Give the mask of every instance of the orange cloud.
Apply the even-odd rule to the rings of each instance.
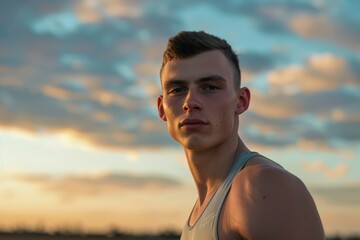
[[[348,112],[343,110],[343,109],[336,108],[331,111],[330,116],[331,119],[336,122],[349,121],[359,121],[360,123],[360,113],[354,112]]]
[[[69,175],[57,177],[45,174],[13,174],[3,175],[1,179],[9,179],[37,185],[47,192],[53,192],[65,199],[69,199],[84,196],[92,196],[95,194],[104,194],[115,193],[123,191],[139,191],[140,188],[143,191],[149,190],[151,191],[155,190],[160,191],[179,186],[182,184],[178,180],[170,177],[158,175],[146,175],[122,173],[102,172],[100,173],[78,175]]]
[[[100,11],[97,8],[97,2],[93,1],[80,1],[75,7],[75,12],[78,18],[81,22],[88,23],[94,23],[99,22],[102,18]]]
[[[98,110],[100,111],[93,111],[91,115],[94,120],[98,122],[107,122],[113,119],[113,118],[112,114],[111,114],[107,112],[102,111]]]
[[[126,97],[111,91],[104,89],[97,89],[91,93],[91,99],[92,99],[99,102],[104,105],[114,104],[120,106],[124,107],[126,109],[134,109],[136,106],[136,104],[128,98]]]
[[[334,37],[336,33],[336,26],[333,21],[326,16],[324,15],[309,15],[301,14],[303,15],[298,15],[294,17],[294,18],[290,20],[289,25],[293,31],[294,30],[297,33],[302,36],[308,37],[319,36],[332,36]]]
[[[61,100],[66,100],[71,98],[72,97],[72,93],[64,89],[57,86],[47,85],[46,85],[42,87],[42,92],[46,95],[53,98]]]
[[[311,38],[322,39],[338,44],[344,45],[349,47],[357,51],[360,51],[360,46],[358,43],[358,36],[351,31],[345,24],[341,24],[328,16],[323,14],[317,15],[303,14],[299,14],[294,17],[288,22],[288,26],[297,34],[306,38]]]
[[[342,58],[329,53],[326,53],[318,55],[314,55],[310,57],[303,67],[298,65],[272,71],[268,75],[268,77],[271,89],[275,92],[283,92],[287,94],[295,93],[300,91],[311,92],[317,92],[334,89],[340,86],[347,85],[357,85],[358,80],[356,78],[351,72],[346,61]]]
[[[24,83],[27,77],[35,72],[35,70],[28,66],[16,67],[5,65],[0,65],[0,85],[12,87],[21,87]]]
[[[255,110],[257,114],[275,119],[284,119],[292,117],[297,115],[303,112],[303,109],[299,102],[294,97],[287,95],[283,95],[275,94],[265,95],[253,90],[252,93],[251,108]]]
[[[159,74],[160,69],[160,65],[158,63],[144,62],[142,63],[140,63],[135,66],[135,70],[138,74],[143,75],[155,76]]]
[[[101,21],[106,17],[128,17],[135,18],[141,16],[143,10],[137,3],[133,1],[115,0],[104,0],[100,1],[92,0],[86,0],[84,1],[79,1],[75,7],[75,11],[79,20],[85,23],[95,23]]]
[[[345,163],[341,163],[336,166],[337,167],[332,168],[328,166],[323,162],[319,160],[312,163],[307,163],[306,161],[303,165],[304,169],[308,171],[317,172],[319,172],[328,177],[333,179],[337,179],[343,177],[348,171],[348,167]]]

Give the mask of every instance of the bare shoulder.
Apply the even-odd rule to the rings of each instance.
[[[247,187],[248,191],[263,192],[279,192],[288,191],[295,192],[307,190],[305,186],[301,180],[297,177],[283,168],[282,166],[266,158],[260,156],[253,159],[249,161],[241,172],[235,177],[233,185],[237,190],[236,186],[243,187]]]
[[[315,204],[309,192],[303,182],[297,177],[284,169],[284,168],[272,161],[263,157],[256,157],[248,162],[244,168],[235,178],[226,203],[227,212],[232,213],[232,218],[240,234],[247,239],[324,239],[324,233],[320,218]]]

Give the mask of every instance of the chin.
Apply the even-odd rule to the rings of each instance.
[[[197,137],[192,137],[188,139],[179,143],[185,148],[189,150],[195,151],[199,151],[207,149],[211,144],[209,143],[209,139],[205,139]]]

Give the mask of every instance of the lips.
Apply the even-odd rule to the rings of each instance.
[[[207,125],[208,125],[208,123],[200,119],[186,119],[180,122],[180,127],[194,128],[201,127]]]

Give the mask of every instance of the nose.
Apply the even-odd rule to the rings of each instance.
[[[183,105],[183,111],[187,112],[197,110],[201,110],[202,108],[201,102],[199,100],[195,93],[191,91],[188,91],[188,92]]]

